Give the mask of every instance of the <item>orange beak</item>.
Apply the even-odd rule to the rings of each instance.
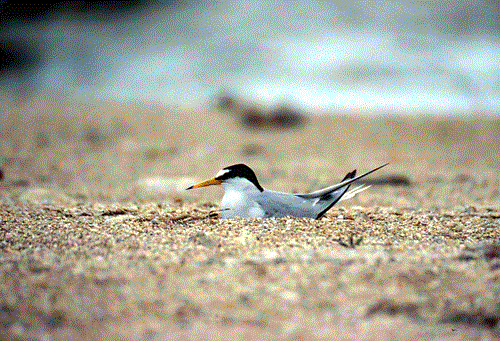
[[[217,185],[221,184],[221,181],[214,178],[212,178],[194,185],[186,189],[187,190],[191,189],[196,188],[204,187],[212,185]]]

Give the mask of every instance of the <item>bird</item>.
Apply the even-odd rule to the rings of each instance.
[[[221,218],[226,219],[237,218],[265,218],[302,217],[320,219],[338,201],[350,198],[369,187],[362,185],[348,192],[351,183],[368,175],[388,165],[387,163],[356,177],[356,170],[350,172],[337,184],[310,193],[298,194],[281,192],[264,189],[259,183],[254,171],[246,165],[239,163],[222,169],[212,178],[189,187],[185,190],[195,189],[212,185],[219,185],[223,187],[225,192],[220,205],[221,212]]]

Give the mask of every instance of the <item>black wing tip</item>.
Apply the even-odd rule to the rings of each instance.
[[[187,188],[184,190],[188,190],[193,189],[193,186],[191,186]]]
[[[323,217],[328,210],[336,203],[341,199],[341,198],[347,191],[350,186],[350,183],[345,186],[344,193],[338,197],[338,198],[322,211],[317,215],[315,219],[319,219]],[[356,174],[356,169],[351,172],[347,173],[343,181],[349,180],[355,178]],[[360,176],[360,178],[370,174],[390,164],[386,163]]]
[[[352,171],[346,174],[346,175],[342,181],[348,180],[355,177],[357,171],[356,169]]]

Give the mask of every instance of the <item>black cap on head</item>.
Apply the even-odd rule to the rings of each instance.
[[[244,164],[237,164],[224,168],[216,175],[215,179],[222,181],[230,178],[234,178],[238,177],[245,178],[254,184],[260,191],[264,190],[260,185],[255,174],[252,169]]]

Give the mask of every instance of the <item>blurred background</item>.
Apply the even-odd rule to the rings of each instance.
[[[54,94],[77,99],[111,99],[146,100],[189,107],[203,105],[222,93],[265,105],[286,102],[311,112],[353,111],[358,112],[421,112],[458,115],[497,114],[500,108],[500,2],[495,0],[399,1],[252,1],[246,0],[220,1],[172,0],[168,1],[103,1],[99,2],[57,1],[40,4],[9,1],[0,1],[0,90],[4,95],[24,98],[34,95]]]
[[[59,1],[40,4],[0,1],[0,185],[26,198],[53,197],[46,189],[67,193],[71,200],[147,201],[187,200],[217,202],[223,192],[218,189],[184,191],[189,185],[210,177],[225,166],[242,162],[254,169],[264,187],[283,191],[306,192],[330,185],[354,169],[363,172],[389,162],[390,166],[367,178],[375,187],[345,205],[412,207],[453,207],[457,205],[500,205],[500,122],[497,117],[500,110],[500,1],[443,1],[215,1],[175,0],[171,1]]]

